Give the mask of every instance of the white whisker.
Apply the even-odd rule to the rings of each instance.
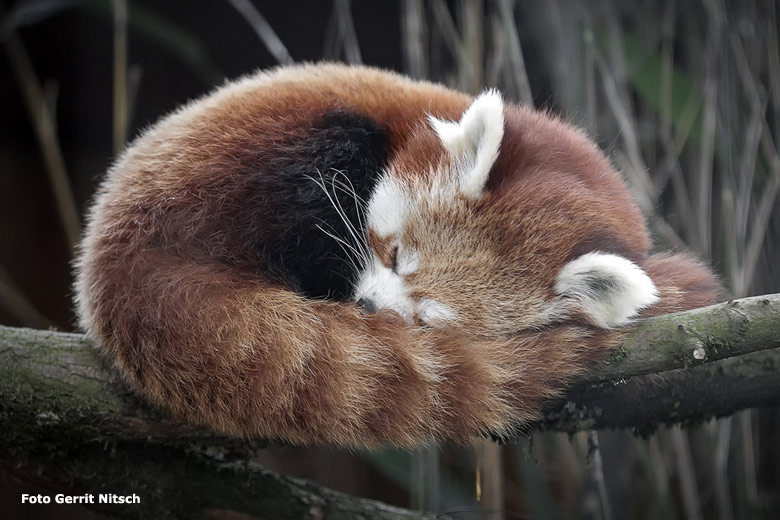
[[[348,176],[342,170],[332,169],[336,174],[330,180],[330,190],[320,170],[316,170],[319,178],[307,175],[306,177],[322,190],[341,221],[345,225],[347,232],[346,237],[341,237],[336,234],[333,226],[322,220],[319,220],[331,230],[329,231],[318,225],[318,229],[337,242],[347,256],[347,260],[356,273],[361,271],[364,267],[370,264],[370,252],[364,229],[366,206],[365,200],[358,196]],[[360,231],[348,217],[337,194],[337,190],[351,197],[354,201],[357,218]],[[339,174],[344,180],[338,179]]]
[[[338,197],[336,197],[336,203],[338,206],[337,211],[347,227],[348,234],[349,233],[359,249],[364,253],[364,260],[367,260],[366,252],[363,247],[365,242],[358,237],[358,233],[351,221],[347,218],[344,210]],[[337,181],[335,175],[331,181],[334,191],[338,186],[346,193],[355,197],[354,188],[350,191],[346,189],[346,186],[343,182],[339,181],[339,185],[336,184]],[[337,170],[333,170],[339,173],[346,178],[346,175],[342,172]],[[358,210],[358,219],[360,214]]]
[[[358,221],[358,225],[361,230],[367,229],[365,228],[363,216],[367,209],[367,202],[357,194],[354,186],[348,176],[346,176],[343,172],[339,171],[339,172],[344,178],[347,184],[339,180],[334,175],[333,184],[338,183],[337,186],[352,197],[355,203],[355,208]]]
[[[316,227],[325,234],[336,241],[346,255],[346,259],[351,267],[358,273],[360,269],[355,260],[360,258],[360,253],[350,244],[333,233],[326,230],[317,223]]]

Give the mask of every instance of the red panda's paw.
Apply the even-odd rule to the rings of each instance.
[[[603,328],[612,328],[628,324],[638,315],[639,311],[650,306],[658,301],[659,295],[656,286],[646,272],[633,262],[619,255],[595,252],[583,255],[567,263],[556,277],[555,290],[561,297],[573,301],[593,324]]]

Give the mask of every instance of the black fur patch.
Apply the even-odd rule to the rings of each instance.
[[[618,280],[614,277],[602,272],[594,271],[589,271],[582,274],[586,284],[592,293],[600,298],[606,298],[610,295],[617,292],[620,287]]]
[[[277,231],[265,234],[257,245],[264,264],[278,278],[295,291],[310,297],[343,300],[351,296],[357,272],[355,267],[363,268],[362,260],[334,238],[328,235],[326,231],[355,247],[355,238],[348,229],[345,218],[360,240],[364,242],[364,201],[368,200],[387,162],[388,152],[388,132],[370,118],[344,110],[327,112],[308,132],[280,145],[279,153],[265,167],[271,169],[272,185],[255,186],[259,191],[267,193],[274,200],[265,200],[267,222],[257,224]]]

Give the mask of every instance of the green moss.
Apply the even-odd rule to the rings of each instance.
[[[610,363],[619,363],[626,359],[630,354],[628,350],[623,346],[614,351],[610,354],[609,359]]]

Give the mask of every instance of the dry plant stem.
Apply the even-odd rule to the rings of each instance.
[[[334,8],[337,18],[339,30],[344,47],[345,58],[348,63],[354,64],[358,64],[362,63],[362,59],[350,8],[350,0],[334,0]]]
[[[780,189],[780,160],[773,146],[763,146],[763,152],[770,166],[769,178],[765,186],[754,217],[749,240],[744,258],[745,286],[750,288],[767,233],[770,220]],[[762,135],[768,135],[769,130],[765,129]]]
[[[671,118],[672,88],[673,84],[675,31],[676,9],[675,2],[671,1],[668,5],[664,18],[662,33],[662,73],[660,81],[661,99],[661,141],[665,150],[665,156],[662,162],[661,174],[668,172],[668,176],[659,174],[659,182],[655,182],[656,191],[660,192],[668,177],[671,178],[675,203],[680,215],[680,220],[689,239],[695,236],[695,222],[686,185],[679,158],[682,147],[687,138],[693,123],[693,117],[688,118],[690,122],[687,126],[684,139],[678,140],[679,148],[675,144]],[[686,104],[686,109],[691,103],[690,98]]]
[[[330,61],[338,61],[339,57],[339,50],[341,46],[339,30],[338,26],[337,13],[332,9],[326,28],[322,47],[323,49],[323,59]]]
[[[265,18],[250,0],[228,0],[232,5],[252,28],[268,50],[280,65],[289,65],[294,63],[294,60],[281,40],[270,25]]]
[[[574,101],[571,91],[568,87],[568,82],[563,79],[570,76],[572,68],[572,63],[568,53],[564,50],[568,41],[567,37],[573,32],[564,30],[564,20],[561,14],[562,9],[559,0],[549,0],[547,3],[549,20],[551,31],[554,36],[551,43],[554,42],[555,56],[554,63],[551,68],[556,78],[556,88],[561,92],[563,109],[569,110],[577,106],[577,102]],[[568,16],[565,21],[572,21]],[[593,42],[588,42],[589,47]]]
[[[745,135],[745,142],[741,159],[737,185],[738,193],[735,211],[735,239],[739,245],[739,251],[746,251],[748,238],[748,226],[752,200],[753,184],[756,168],[756,164],[759,151],[760,138],[762,130],[763,112],[758,112],[754,110]],[[736,297],[743,297],[747,292],[752,280],[747,280],[743,262],[740,266],[738,279],[734,279],[733,292]]]
[[[620,127],[621,135],[631,167],[629,173],[639,197],[638,203],[643,211],[647,214],[652,212],[655,202],[655,197],[653,184],[649,177],[647,168],[641,157],[639,142],[635,124],[621,99],[617,84],[604,58],[594,46],[594,56],[596,60],[597,67],[601,73],[604,90],[609,107]]]
[[[660,130],[663,142],[672,142],[671,106],[672,94],[672,82],[674,62],[675,8],[675,2],[673,0],[668,3],[663,17],[661,54],[662,56],[662,65],[661,76],[659,79],[659,86],[661,94],[661,107]]]
[[[474,76],[474,69],[469,57],[467,50],[458,32],[456,25],[444,0],[431,0],[432,14],[443,40],[449,48],[451,53],[457,62],[457,69],[461,78],[465,77],[470,78]]]
[[[471,72],[470,76],[464,74],[461,78],[461,83],[466,91],[473,93],[479,93],[484,87],[484,29],[484,0],[461,0],[460,5],[460,12],[463,29],[463,41],[465,49],[468,54],[468,59],[471,66]]]
[[[674,428],[671,432],[672,445],[676,455],[675,457],[680,484],[683,505],[685,512],[685,517],[689,520],[703,520],[701,513],[701,502],[699,496],[697,483],[689,443],[689,439],[685,432],[678,428]]]
[[[598,134],[597,99],[596,72],[595,53],[592,45],[585,45],[585,57],[584,70],[586,119],[587,123],[586,127],[589,134],[594,136]],[[592,39],[592,30],[588,28],[588,34]]]
[[[422,0],[403,0],[401,10],[402,49],[404,53],[407,74],[417,79],[428,77],[429,73],[427,64],[426,39],[426,30],[427,24]]]
[[[598,493],[598,497],[601,511],[601,518],[604,520],[611,520],[612,516],[606,486],[603,468],[603,462],[600,450],[599,437],[597,431],[589,431],[587,434],[591,453],[590,454],[591,459],[590,466],[591,475],[596,485]]]
[[[59,213],[68,243],[73,250],[80,239],[80,225],[77,207],[69,182],[64,160],[56,132],[56,125],[34,71],[30,58],[20,39],[13,31],[3,43],[20,90],[24,97],[27,107],[43,156]]]
[[[769,166],[769,177],[763,191],[751,228],[751,233],[749,237],[743,262],[743,273],[745,291],[750,287],[765,239],[769,223],[780,188],[780,157],[771,139],[772,133],[769,128],[766,119],[761,118],[762,130],[760,134],[760,148]],[[745,94],[752,107],[754,113],[764,113],[753,75],[750,70],[744,50],[739,38],[735,36],[730,39],[731,45]]]
[[[770,95],[774,106],[780,108],[780,49],[778,45],[767,45],[769,74],[770,84]],[[779,42],[778,27],[777,8],[774,2],[768,3],[770,14],[767,18],[767,24],[768,42]]]
[[[497,0],[497,3],[508,45],[509,62],[511,69],[514,73],[514,79],[520,102],[529,106],[534,105],[532,92],[530,86],[518,33],[517,32],[513,10],[514,0]]]
[[[758,227],[749,238],[746,230],[752,192],[759,142],[766,127],[764,116],[766,107],[757,94],[754,81],[746,62],[744,51],[738,34],[733,29],[730,33],[730,42],[737,65],[741,72],[750,76],[743,79],[743,85],[752,109],[752,113],[742,157],[739,181],[739,203],[743,206],[738,209],[739,227],[736,231],[732,230],[737,236],[739,250],[747,252],[737,270],[732,288],[735,296],[741,296],[747,292],[752,284],[756,264],[765,239],[766,222],[762,228],[761,220],[757,221]],[[744,486],[748,503],[754,506],[757,504],[757,479],[752,444],[752,428],[749,411],[744,411],[737,415],[742,435],[737,438],[738,444],[741,448],[739,455],[744,466]],[[730,519],[733,515],[733,510],[727,493],[717,501],[721,518]],[[727,469],[724,463],[720,472],[716,474],[716,481],[723,490],[727,490]],[[776,158],[776,152],[773,146],[765,147],[770,140],[763,138],[764,149]],[[770,190],[767,194],[771,199],[762,198],[761,204],[770,199],[772,206],[777,195]],[[731,433],[733,423],[729,420],[724,427],[724,431]],[[770,185],[780,177],[775,171],[774,179],[770,179]],[[720,14],[723,6],[718,5]],[[759,212],[758,219],[764,218]],[[727,456],[729,446],[725,447]],[[771,212],[764,217],[769,218]],[[772,164],[771,157],[768,162]]]
[[[562,504],[560,500],[553,500],[550,489],[542,476],[547,468],[543,455],[535,455],[532,450],[540,443],[547,443],[563,436],[556,434],[532,439],[518,439],[516,444],[506,448],[512,451],[515,470],[514,478],[509,478],[507,484],[507,494],[511,497],[521,495],[529,505],[526,509],[529,513],[528,517],[537,520],[550,520],[561,517],[558,510]],[[579,471],[581,458],[577,456],[571,456],[575,450],[574,444],[567,438],[560,445],[559,455],[563,461],[560,466],[564,468],[568,478],[565,479],[566,484],[577,486],[580,479]],[[567,496],[566,490],[560,494]]]
[[[764,150],[767,159],[771,166],[770,177],[765,185],[751,229],[751,233],[746,252],[744,256],[746,287],[750,287],[750,283],[753,279],[767,233],[768,226],[780,191],[780,159],[772,146],[770,151],[767,146]],[[765,129],[764,134],[769,131]]]
[[[658,435],[653,435],[648,439],[646,443],[638,442],[633,443],[651,478],[650,479],[654,488],[656,503],[659,511],[662,518],[672,519],[676,517],[670,500],[670,496],[667,466],[663,456],[659,442]]]
[[[669,171],[671,178],[675,203],[680,215],[679,219],[689,243],[694,242],[698,236],[696,220],[689,192],[687,187],[680,160],[683,149],[689,138],[701,106],[701,98],[692,90],[680,114],[674,136],[671,127],[668,135],[672,136],[667,140],[667,133],[662,133],[661,142],[664,148],[663,170]],[[688,245],[680,240],[680,245],[674,247],[680,249],[688,249]],[[659,193],[663,186],[664,182],[658,182],[654,183]]]
[[[113,139],[113,150],[115,154],[120,152],[127,140],[128,124],[128,74],[127,51],[127,0],[113,0],[114,24],[114,61],[113,66],[114,96]]]
[[[664,218],[659,215],[651,215],[650,218],[652,229],[665,241],[667,248],[680,251],[690,250],[687,244]]]
[[[696,239],[696,220],[693,215],[694,215],[690,197],[680,163],[680,156],[675,151],[673,143],[667,142],[662,138],[665,150],[664,168],[662,169],[669,171],[673,189],[674,200],[680,216],[679,221],[689,242]],[[683,250],[688,249],[687,244],[683,244]]]
[[[490,32],[492,39],[492,51],[488,54],[485,69],[485,85],[497,85],[506,63],[507,46],[506,41],[503,37],[500,29],[501,23],[500,19],[494,14],[490,16]]]
[[[728,417],[717,422],[717,428],[715,431],[716,448],[714,466],[714,475],[716,490],[716,502],[718,511],[718,515],[721,520],[731,520],[733,517],[733,508],[731,503],[728,479],[728,458],[731,442],[732,418]]]
[[[715,148],[715,132],[717,121],[717,111],[718,85],[716,76],[723,23],[722,4],[717,1],[706,1],[704,5],[708,14],[707,33],[707,44],[705,54],[705,74],[703,91],[704,103],[704,108],[702,130],[702,144],[700,148],[697,182],[698,187],[696,195],[697,205],[698,246],[701,254],[706,258],[710,258],[712,254],[712,228],[711,224],[713,172]]]
[[[431,441],[413,452],[410,493],[411,497],[410,504],[411,509],[421,511],[437,512],[441,509],[440,497],[441,479],[439,453],[439,445]]]
[[[715,131],[717,116],[716,112],[717,92],[717,84],[714,77],[709,77],[705,80],[704,93],[704,115],[702,144],[700,151],[698,177],[698,186],[696,194],[697,205],[698,243],[700,253],[706,258],[711,257],[711,227],[712,187]],[[714,76],[714,72],[709,73]]]
[[[749,508],[753,512],[759,511],[760,507],[757,478],[757,472],[755,454],[758,450],[754,449],[753,434],[753,424],[751,418],[752,414],[750,410],[744,410],[736,416],[741,430],[742,440],[742,444],[744,451],[742,458],[742,462],[744,465],[746,494]]]
[[[735,227],[736,213],[733,191],[724,188],[721,195],[721,204],[723,216],[724,244],[726,267],[728,274],[728,279],[734,293],[741,296],[743,295],[742,274],[741,264],[738,257],[739,253],[742,249],[738,243],[738,234]]]
[[[476,487],[475,494],[481,510],[492,518],[503,520],[504,516],[503,512],[505,508],[504,491],[504,476],[502,454],[502,447],[488,439],[475,439],[472,444],[475,456],[475,483]]]
[[[600,7],[606,23],[607,35],[609,39],[608,47],[609,53],[605,58],[609,60],[606,64],[610,72],[612,78],[616,86],[616,91],[619,95],[619,100],[625,111],[629,116],[634,128],[638,130],[636,115],[633,104],[631,91],[628,87],[628,70],[633,64],[627,63],[624,50],[624,31],[619,20],[614,10],[610,8],[606,2],[602,2]]]
[[[54,324],[43,316],[25,296],[25,295],[10,283],[0,277],[0,306],[4,308],[22,323],[29,327],[42,328],[49,328]]]

